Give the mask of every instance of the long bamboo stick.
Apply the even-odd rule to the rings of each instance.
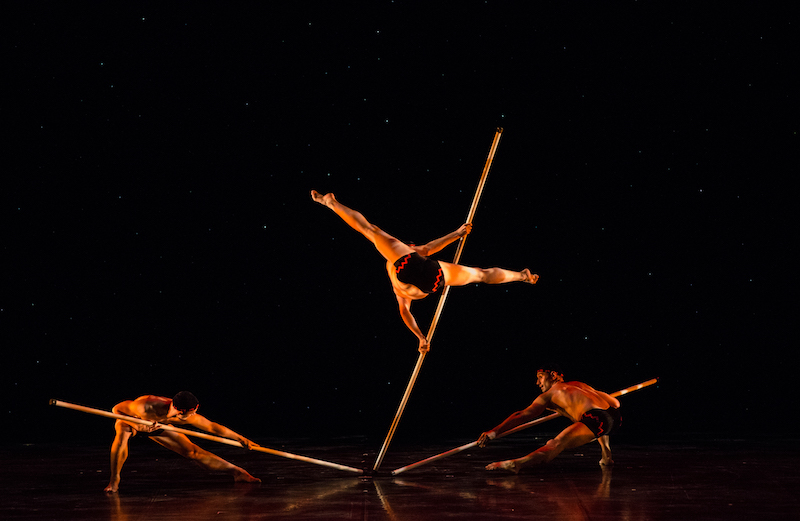
[[[212,435],[192,430],[176,427],[171,425],[159,424],[155,422],[109,412],[102,410],[61,401],[52,398],[49,403],[52,405],[97,415],[160,428],[161,429],[218,442],[225,444],[239,447],[243,447],[240,442],[232,439]],[[341,470],[362,474],[363,470],[347,466],[299,455],[259,446],[253,446],[252,450],[292,459],[329,467]]]
[[[406,389],[388,433],[372,470],[377,471],[381,465],[403,413],[418,376],[427,353],[422,351],[419,356]],[[466,222],[471,223],[474,216],[492,163],[496,152],[503,129],[497,128],[473,201],[468,214]],[[430,344],[451,286],[445,286],[439,301],[426,338]],[[458,264],[466,239],[466,235],[460,239],[453,263]]]
[[[475,441],[461,446],[397,469],[393,470],[391,475],[397,475],[404,472],[418,467],[450,456],[475,447],[479,442]],[[500,438],[559,417],[560,413],[554,413],[547,416],[541,417],[526,423],[518,426],[503,433],[496,438]],[[621,396],[630,392],[638,390],[656,383],[659,379],[655,378],[644,382],[610,394],[614,397]]]

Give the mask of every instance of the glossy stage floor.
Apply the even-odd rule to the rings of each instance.
[[[409,446],[396,441],[385,457],[380,473],[369,479],[353,473],[207,442],[199,444],[243,467],[264,481],[258,485],[236,484],[226,475],[208,474],[178,456],[148,441],[133,444],[118,494],[107,496],[102,491],[108,480],[108,445],[82,443],[0,444],[2,500],[0,519],[157,521],[162,520],[405,520],[448,519],[491,520],[679,520],[690,519],[749,520],[796,519],[800,510],[800,456],[795,439],[723,439],[685,435],[657,441],[613,444],[616,465],[607,471],[598,466],[599,448],[595,443],[564,454],[547,466],[525,470],[518,475],[486,471],[482,468],[491,461],[522,455],[547,439],[540,436],[520,436],[488,448],[467,451],[393,477],[390,471],[471,441]],[[362,439],[334,439],[324,446],[300,440],[271,446],[276,449],[359,468],[371,468],[376,456]]]

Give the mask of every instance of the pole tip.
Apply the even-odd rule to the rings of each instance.
[[[384,471],[376,470],[373,468],[364,468],[362,474],[358,477],[362,481],[371,481],[376,478],[384,477],[388,477],[390,475]]]

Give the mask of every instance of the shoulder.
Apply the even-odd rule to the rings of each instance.
[[[146,407],[152,407],[165,404],[168,404],[172,401],[168,398],[155,395],[144,395],[139,397],[132,401],[134,403],[141,406]]]
[[[541,396],[549,403],[555,402],[559,401],[560,397],[567,395],[574,391],[574,386],[571,385],[571,383],[557,382],[550,387],[547,391],[543,392]]]
[[[408,291],[405,291],[404,284],[399,282],[396,284],[392,284],[393,291],[397,299],[399,305],[409,307],[414,298]]]
[[[205,430],[214,422],[201,415],[195,413],[188,418],[179,422],[182,424],[188,424]]]
[[[168,402],[172,400],[165,397],[154,395],[148,394],[150,395],[144,395],[137,397],[134,401],[141,402],[139,401],[150,402]]]
[[[543,404],[547,404],[551,402],[554,396],[559,390],[556,385],[552,385],[548,390],[543,392],[539,394],[535,400],[535,402],[541,403]]]
[[[593,388],[589,385],[585,383],[577,381],[572,381],[568,382],[564,382],[564,385],[567,386],[584,390],[590,391],[594,391],[594,388]]]

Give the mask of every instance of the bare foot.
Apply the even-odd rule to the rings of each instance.
[[[240,472],[237,472],[234,476],[235,482],[259,483],[262,481],[258,478],[255,478],[246,471],[240,468]]]
[[[516,460],[506,460],[508,461],[495,462],[490,464],[485,467],[486,470],[499,470],[497,469],[507,470],[516,474],[519,473],[520,469],[517,465]]]
[[[526,268],[521,272],[525,278],[524,277],[523,281],[531,284],[536,284],[539,278],[538,274],[531,274],[530,270]]]
[[[334,194],[330,193],[326,194],[321,194],[315,190],[311,190],[311,196],[314,201],[320,204],[330,207],[332,203],[336,201]]]
[[[109,485],[104,489],[104,493],[108,494],[117,493],[118,491],[118,483],[109,483]]]
[[[614,465],[614,463],[613,459],[609,458],[602,458],[599,462],[600,465],[603,466],[609,466],[609,467]]]

